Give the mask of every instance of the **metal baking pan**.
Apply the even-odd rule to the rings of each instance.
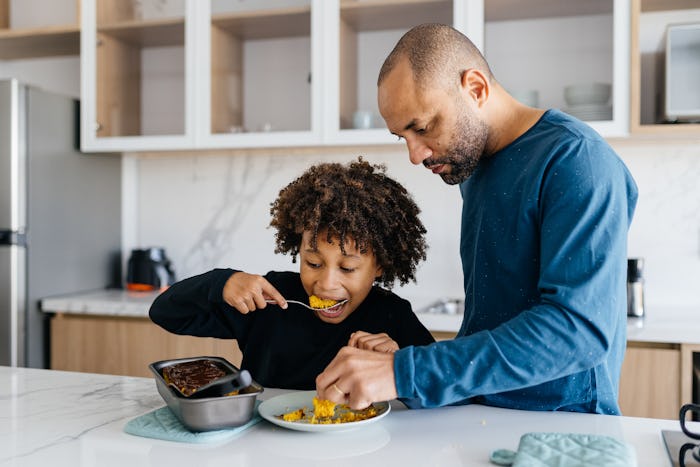
[[[248,387],[243,389],[236,395],[201,398],[194,399],[186,397],[165,382],[162,370],[167,367],[175,364],[200,360],[211,360],[216,362],[229,374],[240,370],[224,358],[209,356],[193,357],[158,361],[148,365],[155,377],[157,390],[168,406],[177,417],[190,431],[207,431],[240,426],[251,420],[254,415],[257,396],[263,392],[263,387],[254,381]]]

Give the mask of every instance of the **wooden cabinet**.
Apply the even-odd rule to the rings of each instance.
[[[679,345],[629,342],[623,363],[620,382],[619,403],[623,415],[670,419],[676,418],[680,407],[681,393],[681,353]]]
[[[64,314],[60,313],[51,318],[51,369],[59,370],[135,376],[153,376],[147,366],[152,362],[167,359],[196,356],[220,356],[240,367],[242,355],[235,340],[227,340],[174,335],[164,330],[153,323],[147,318],[115,317]]]
[[[497,80],[517,98],[531,97],[526,101],[535,101],[536,106],[544,108],[558,108],[582,119],[604,136],[609,137],[627,136],[629,126],[629,0],[599,0],[582,2],[554,0],[484,0],[484,53]],[[593,82],[611,85],[611,97],[607,102],[574,104],[565,100],[566,86],[589,85]]]
[[[700,3],[696,0],[631,0],[631,70],[630,89],[631,97],[630,106],[631,132],[638,135],[672,137],[689,137],[697,138],[700,134],[700,123],[660,123],[663,98],[664,53],[666,27],[671,24],[686,23],[700,23]]]
[[[0,60],[11,60],[21,58],[49,57],[67,55],[78,55],[80,50],[80,35],[79,22],[80,0],[51,0],[59,14],[48,12],[43,7],[48,0],[16,0],[0,0]]]
[[[619,395],[619,403],[623,415],[630,416],[670,419],[677,419],[680,408],[683,404],[692,402],[698,396],[693,394],[697,389],[694,379],[694,362],[700,354],[700,345],[693,344],[661,343],[629,341],[622,368]]]

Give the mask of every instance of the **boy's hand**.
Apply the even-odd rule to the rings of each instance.
[[[236,272],[230,276],[225,284],[223,290],[223,298],[226,303],[235,308],[241,313],[246,314],[257,309],[264,309],[267,305],[266,300],[274,300],[281,308],[286,309],[287,305],[286,301],[276,288],[263,277],[259,275],[250,274],[243,272]]]
[[[351,336],[348,343],[348,346],[356,348],[381,352],[392,353],[398,350],[399,348],[398,344],[385,333],[376,334],[372,334],[362,331],[356,331]]]

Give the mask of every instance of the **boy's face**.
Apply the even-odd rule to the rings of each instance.
[[[381,275],[381,268],[377,265],[375,255],[370,251],[364,254],[360,253],[352,239],[345,243],[346,255],[342,253],[338,239],[333,239],[333,243],[327,243],[325,232],[319,232],[316,251],[311,246],[311,232],[305,231],[302,238],[302,244],[300,250],[300,275],[303,286],[308,295],[315,295],[322,299],[329,299],[338,301],[349,300],[344,304],[327,311],[319,310],[313,311],[322,321],[335,324],[342,322],[361,304],[368,294],[374,282],[375,278]]]

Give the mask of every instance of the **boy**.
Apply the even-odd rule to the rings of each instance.
[[[435,341],[413,313],[410,303],[374,283],[391,287],[397,279],[402,285],[414,279],[418,261],[425,259],[425,229],[418,217],[419,209],[403,186],[385,175],[384,167],[372,165],[359,158],[350,164],[324,163],[313,166],[282,190],[271,208],[271,226],[276,229],[276,253],[291,254],[294,262],[300,257],[300,272],[269,272],[263,276],[227,269],[218,269],[176,283],[158,297],[149,311],[153,321],[170,332],[207,337],[237,339],[243,355],[242,367],[250,371],[254,379],[264,386],[308,390],[315,388],[315,380],[342,347],[347,345],[383,352],[391,352],[410,345],[425,345]],[[311,311],[301,306],[287,303],[287,299],[309,303],[309,297],[337,304],[326,309],[320,308]]]

